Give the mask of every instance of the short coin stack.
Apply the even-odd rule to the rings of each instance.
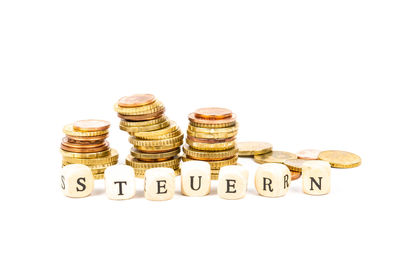
[[[180,175],[180,169],[179,165],[180,161],[180,147],[183,143],[183,134],[174,121],[170,121],[164,114],[165,109],[162,103],[150,94],[137,94],[121,98],[113,107],[121,119],[120,125],[120,129],[130,134],[129,141],[133,146],[130,152],[126,159],[126,164],[132,166],[134,169],[136,177],[144,177],[144,174],[147,169],[159,167],[166,167],[174,169],[176,174]]]
[[[183,148],[185,154],[182,161],[197,160],[207,161],[210,164],[212,173],[211,175],[212,179],[218,179],[219,171],[221,167],[229,165],[236,165],[238,157],[238,151],[235,140],[238,130],[238,125],[236,121],[236,115],[232,113],[229,109],[221,108],[201,108],[188,115],[189,121],[186,143]]]
[[[111,149],[106,139],[108,136],[108,130],[110,126],[109,122],[101,120],[81,120],[64,126],[63,132],[67,135],[63,139],[61,145],[61,153],[63,157],[62,166],[73,164],[84,164],[91,168],[93,174],[95,179],[104,179],[104,172],[107,167],[117,164],[118,160],[118,153],[115,149]]]

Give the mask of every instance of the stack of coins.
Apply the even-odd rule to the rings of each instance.
[[[211,179],[218,179],[218,175],[221,167],[229,165],[234,165],[237,163],[238,155],[238,151],[235,140],[238,130],[238,125],[236,121],[236,115],[232,113],[229,109],[221,108],[201,108],[188,115],[189,121],[186,143],[183,148],[185,154],[182,161],[197,160],[206,161],[210,164],[212,173],[211,174]]]
[[[176,174],[180,175],[180,169],[179,165],[180,161],[180,147],[183,143],[183,134],[174,121],[171,121],[164,115],[165,109],[162,103],[150,94],[138,94],[121,98],[113,107],[121,119],[120,125],[120,129],[130,134],[129,141],[133,146],[130,152],[126,159],[126,164],[134,168],[136,177],[144,177],[144,174],[147,169],[159,167],[166,167],[174,169]]]
[[[109,122],[101,120],[81,120],[64,126],[63,132],[67,135],[62,139],[61,148],[61,153],[63,157],[62,167],[69,164],[84,164],[91,168],[93,174],[95,179],[104,179],[104,172],[107,167],[117,164],[118,160],[118,153],[115,149],[111,149],[106,139],[108,136],[108,130],[110,126]]]

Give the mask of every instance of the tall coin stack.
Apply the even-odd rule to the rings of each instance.
[[[219,170],[222,166],[233,165],[237,164],[238,152],[235,141],[238,130],[238,125],[236,121],[236,115],[232,113],[229,109],[221,108],[201,108],[188,115],[189,121],[186,143],[183,147],[183,150],[185,154],[182,159],[183,161],[196,160],[207,161],[211,167],[211,179],[218,179]]]
[[[71,164],[84,164],[91,168],[93,174],[95,179],[104,179],[104,172],[107,167],[114,165],[118,163],[118,152],[114,149],[110,148],[109,143],[105,140],[108,136],[108,130],[110,126],[109,122],[101,120],[81,120],[64,126],[63,131],[66,135],[62,140],[61,147],[61,153],[63,157],[62,167]]]
[[[137,94],[121,98],[113,107],[121,119],[120,125],[120,129],[130,134],[129,141],[133,146],[130,152],[126,159],[126,164],[132,166],[134,169],[136,177],[144,177],[144,174],[147,169],[158,167],[165,167],[174,169],[176,174],[180,175],[180,155],[180,147],[183,143],[183,134],[174,121],[170,121],[164,114],[165,108],[162,103],[151,94]]]

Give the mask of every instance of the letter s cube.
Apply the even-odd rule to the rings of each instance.
[[[89,196],[92,192],[94,188],[94,178],[91,170],[88,166],[80,164],[71,164],[63,167],[61,173],[61,187],[64,195],[69,197],[78,198]]]

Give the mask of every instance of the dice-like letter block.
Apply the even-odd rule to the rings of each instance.
[[[322,195],[330,193],[331,175],[331,167],[329,163],[324,161],[318,160],[313,160],[303,164],[302,172],[303,190],[304,193],[312,195]]]
[[[92,192],[94,188],[94,178],[91,169],[85,165],[79,164],[71,164],[63,167],[61,173],[61,187],[65,196],[71,197],[78,198],[89,196]]]
[[[255,186],[257,191],[261,196],[270,197],[280,197],[285,195],[288,191],[291,180],[291,175],[290,171],[286,165],[277,163],[266,163],[259,166],[256,172],[255,179]]]
[[[169,168],[152,168],[145,171],[145,177],[144,194],[146,199],[151,200],[159,201],[172,199],[174,195],[175,187],[175,173],[173,169]]]
[[[230,199],[228,200],[239,199],[245,197],[247,191],[248,171],[244,167],[236,165],[229,166],[225,166],[221,168],[219,172],[218,185],[217,191],[219,196],[224,199]]]
[[[211,170],[209,162],[199,161],[189,161],[187,162],[181,162],[181,191],[183,195],[190,196],[204,196],[210,193],[211,185]]]
[[[130,199],[135,196],[136,191],[135,178],[135,174],[133,168],[129,166],[125,165],[116,165],[108,167],[105,171],[105,182],[106,194],[109,199],[118,200]]]

